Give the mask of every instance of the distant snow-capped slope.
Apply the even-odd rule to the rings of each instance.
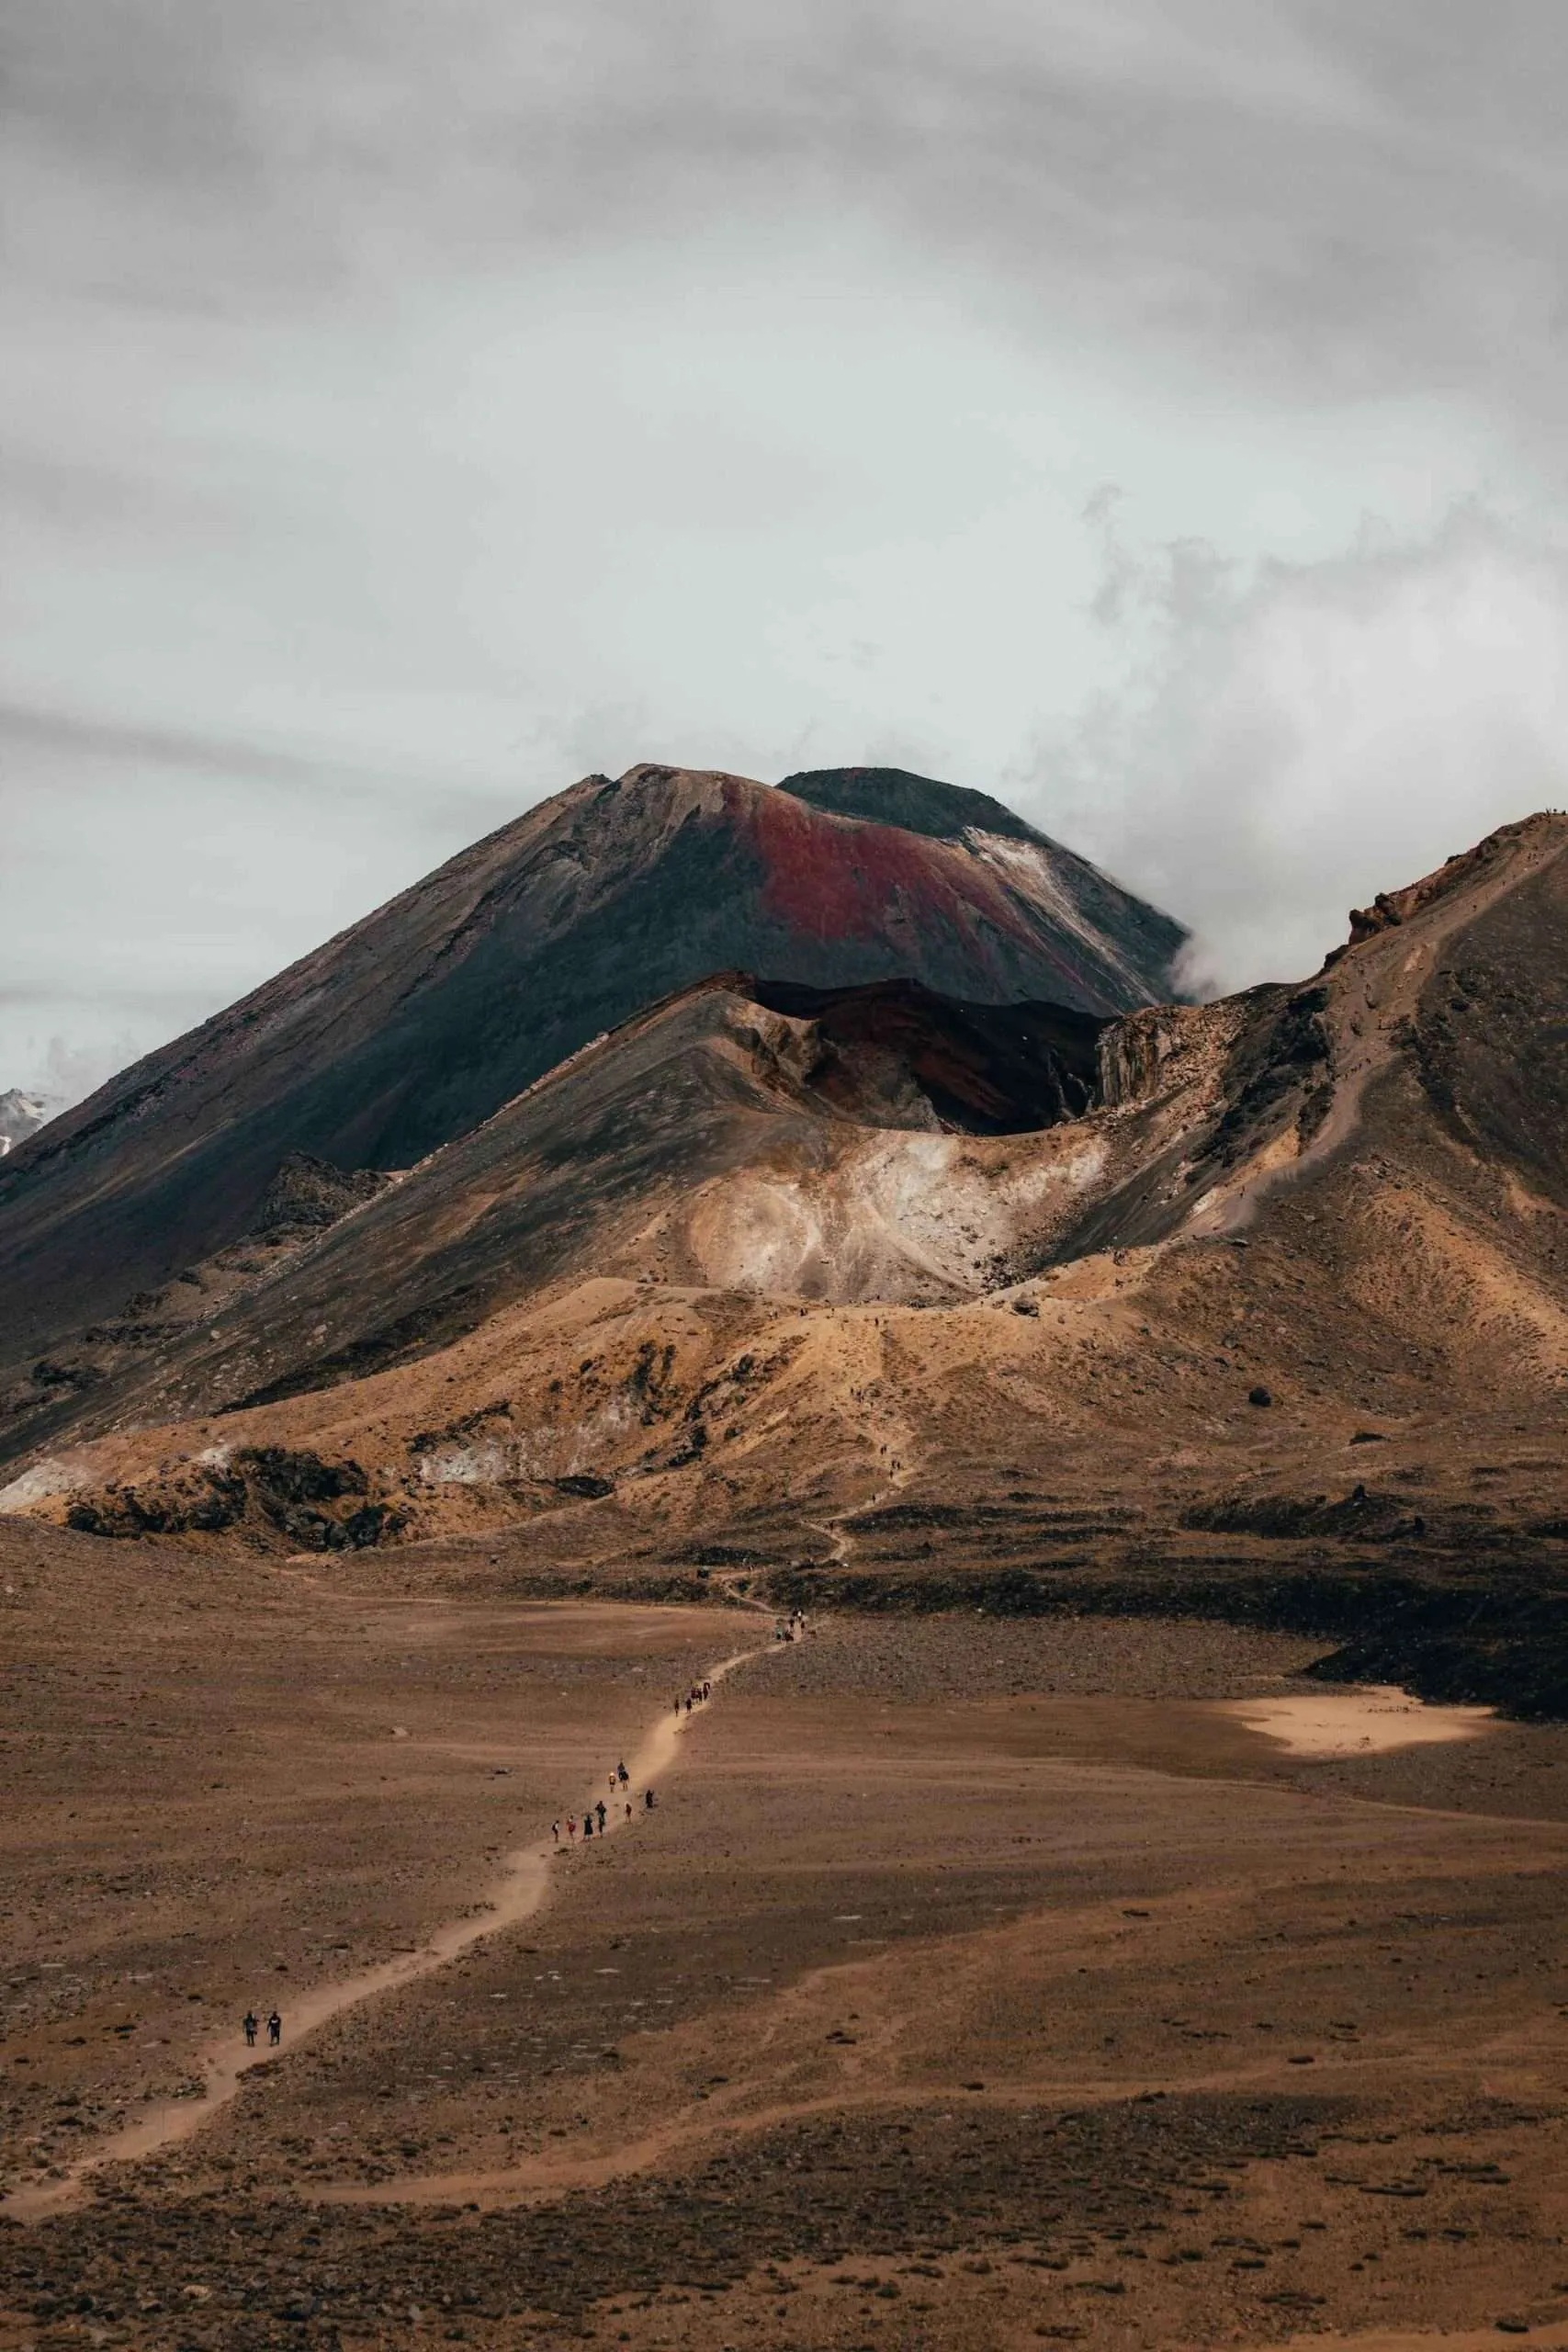
[[[44,1097],[12,1089],[0,1094],[0,1156],[5,1156],[49,1120],[59,1106]]]

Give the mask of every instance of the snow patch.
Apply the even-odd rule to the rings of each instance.
[[[1146,982],[1118,950],[1112,938],[1086,917],[1057,873],[1048,851],[1035,843],[966,828],[965,838],[974,854],[1077,938],[1125,982],[1135,1004],[1146,997]]]
[[[32,1094],[18,1089],[0,1092],[0,1156],[5,1156],[54,1116],[62,1106],[55,1098]]]

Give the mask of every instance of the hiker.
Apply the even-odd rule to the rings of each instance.
[[[702,1685],[701,1693],[704,1702],[707,1701],[711,1695],[711,1679],[705,1679]]]
[[[600,1833],[604,1834],[606,1813],[606,1807],[603,1799],[597,1802],[596,1811]]]
[[[650,1787],[645,1791],[645,1808],[649,1811],[655,1808],[655,1794],[654,1790]]]
[[[551,1823],[552,1835],[555,1845],[558,1847],[560,1836],[560,1822],[558,1818]]]
[[[616,1770],[616,1777],[620,1785],[624,1787],[629,1783],[629,1774],[624,1760],[618,1763]]]
[[[276,2008],[268,2015],[267,2027],[269,2046],[276,2047],[279,2045],[281,2041],[282,2024],[280,2014]]]
[[[577,1832],[577,1823],[575,1815],[569,1815],[567,1825],[570,1842],[574,1842]]]
[[[582,1821],[582,1830],[585,1840],[592,1838],[593,1831],[593,1816],[590,1811],[585,1813]]]
[[[629,1800],[626,1803],[625,1811],[626,1819],[629,1821],[632,1817],[633,1812],[633,1806]]]
[[[246,2046],[254,2048],[256,2042],[258,2021],[254,2012],[248,2010],[243,2021],[243,2027]]]

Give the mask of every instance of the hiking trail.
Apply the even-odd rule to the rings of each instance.
[[[286,2023],[289,2050],[326,2023],[362,2004],[433,1974],[474,1944],[529,1919],[544,1907],[558,1881],[554,1866],[573,1849],[557,1847],[548,1836],[513,1851],[467,1912],[436,1927],[418,1948],[306,1993],[292,2004]],[[73,2163],[62,2177],[25,2185],[0,2200],[0,2216],[23,2222],[45,2219],[79,2204],[92,2177],[107,2165],[138,2162],[197,2135],[233,2100],[244,2081],[278,2062],[287,2051],[247,2048],[236,2027],[193,2055],[189,2070],[204,2083],[200,2095],[159,2100]],[[665,1711],[646,1736],[629,1763],[630,1785],[646,1788],[672,1768],[681,1738],[695,1716]],[[771,1653],[766,1644],[733,1654],[706,1670],[705,1679],[714,1686],[742,1665]],[[615,1835],[631,1825],[611,1817]]]

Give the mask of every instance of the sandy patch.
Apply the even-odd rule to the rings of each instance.
[[[1259,2348],[1259,2352],[1300,2352],[1300,2348],[1310,2345],[1314,2352],[1495,2352],[1500,2335],[1529,2334],[1533,2346],[1559,2352],[1568,2346],[1568,2324],[1500,2327],[1495,2323],[1491,2327],[1472,2330],[1415,2332],[1378,2332],[1351,2335],[1316,2333],[1293,2336],[1281,2345]]]
[[[1265,1736],[1295,1755],[1326,1759],[1377,1753],[1406,1747],[1472,1738],[1495,1724],[1494,1711],[1482,1706],[1428,1706],[1395,1686],[1371,1686],[1354,1691],[1218,1702],[1213,1709]]]

